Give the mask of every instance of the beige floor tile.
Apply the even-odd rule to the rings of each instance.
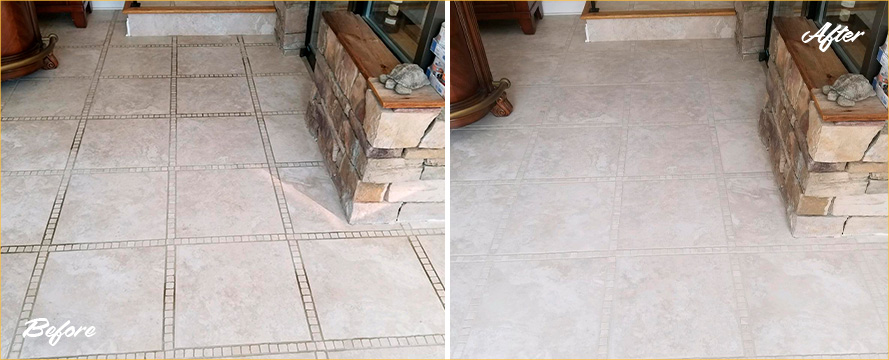
[[[64,23],[55,23],[45,28],[41,29],[41,35],[46,36],[50,34],[56,34],[59,38],[59,44],[66,46],[79,46],[83,45],[92,46],[98,46],[103,44],[106,38],[111,22],[105,22],[90,23],[86,28],[76,28],[71,21]]]
[[[735,38],[729,39],[704,39],[700,40],[704,51],[713,51],[730,52],[737,51],[737,44]]]
[[[594,183],[575,183],[523,185],[518,189],[519,199],[511,208],[511,214],[507,221],[499,241],[497,254],[582,251],[587,250],[608,250],[609,244],[615,183],[597,182]]]
[[[742,178],[726,179],[728,198],[736,240],[739,245],[759,245],[798,244],[811,243],[814,239],[796,239],[791,235],[788,221],[782,199],[774,179],[770,175],[759,178]],[[826,240],[824,241],[834,241],[835,239]]]
[[[320,153],[318,145],[308,130],[303,115],[271,115],[263,117],[264,119],[276,162],[290,162],[319,161],[323,160]]]
[[[542,55],[540,54],[488,54],[488,58],[492,73],[494,79],[508,78],[513,85],[521,86],[526,85],[540,85],[553,83],[560,63],[561,55],[551,54]]]
[[[889,255],[887,251],[879,250],[861,252],[864,259],[864,265],[870,273],[872,284],[876,288],[871,290],[877,292],[873,295],[880,297],[882,304],[877,304],[884,309],[888,308],[887,301],[887,297],[889,297]]]
[[[363,337],[394,336],[441,333],[444,326],[444,310],[430,282],[406,238],[390,238],[384,239],[300,241],[300,248],[325,337],[336,339]]]
[[[462,354],[451,354],[455,357],[470,358],[585,358],[597,354],[596,340],[599,336],[607,264],[606,259],[573,259],[569,260],[558,260],[496,263],[491,270],[466,348]]]
[[[7,80],[0,83],[0,87],[3,87],[0,90],[0,101],[4,107],[7,101],[13,93],[18,83],[18,80]]]
[[[164,239],[166,234],[167,196],[167,174],[163,172],[144,173],[117,173],[82,175],[72,176],[53,241],[55,243],[74,243],[131,240]]]
[[[450,321],[451,333],[450,342],[452,358],[457,358],[457,343],[460,337],[456,335],[466,327],[471,326],[471,322],[467,319],[471,309],[471,302],[476,294],[483,277],[486,265],[484,262],[451,262],[450,267],[450,281],[447,290],[450,297],[450,302],[447,307],[450,313]]]
[[[77,48],[55,47],[53,53],[59,60],[58,68],[51,70],[42,70],[32,73],[28,78],[60,77],[75,76],[91,77],[96,71],[101,52],[101,48],[97,47],[93,48]]]
[[[501,117],[497,117],[490,113],[480,120],[468,126],[470,127],[477,126],[511,126],[534,125],[541,123],[545,119],[547,112],[551,106],[553,98],[551,88],[547,88],[535,86],[513,86],[506,91],[507,97],[513,106],[513,111],[509,116]]]
[[[6,102],[3,107],[3,117],[31,116],[62,116],[81,115],[83,110],[90,85],[90,79],[73,79],[19,80],[15,91]],[[52,99],[52,101],[33,101],[36,99]]]
[[[473,131],[454,131],[451,135],[451,156],[462,161],[451,163],[451,180],[478,180],[513,179],[517,176],[527,148],[530,144],[532,134],[529,130]]]
[[[394,229],[398,225],[350,225],[346,219],[344,211],[330,176],[323,167],[299,167],[295,168],[279,168],[279,174],[293,227],[296,232],[310,232],[348,230],[352,231]]]
[[[261,107],[263,112],[276,111],[306,111],[311,94],[312,88],[311,79],[306,75],[298,76],[285,76],[255,77],[254,80]]]
[[[271,73],[308,73],[306,66],[303,62],[302,58],[296,55],[284,55],[282,50],[277,46],[251,46],[246,48],[252,71],[256,74]]]
[[[172,49],[163,47],[137,48],[132,47],[120,48],[113,47],[108,49],[105,61],[102,70],[102,76],[129,75],[171,75],[172,63]]]
[[[423,235],[418,237],[421,244],[436,273],[443,284],[447,282],[447,274],[445,266],[446,256],[445,258],[446,240],[445,235]]]
[[[178,79],[177,88],[177,110],[178,114],[205,113],[246,112],[253,112],[253,105],[246,78],[234,77],[236,78],[196,78]]]
[[[616,52],[591,54],[568,54],[564,56],[553,71],[554,84],[563,85],[598,85],[602,84],[615,85],[625,85],[632,82],[633,76],[631,69],[645,69],[632,66],[631,61],[634,61],[634,56],[630,50]],[[537,69],[529,68],[522,71],[537,73]]]
[[[445,350],[444,346],[424,346],[422,347],[408,347],[380,349],[352,350],[328,352],[329,359],[445,359]]]
[[[54,327],[70,320],[72,326],[94,326],[97,332],[91,337],[62,338],[56,346],[50,346],[46,338],[26,338],[22,351],[22,357],[46,357],[157,350],[162,348],[164,271],[164,250],[160,247],[50,253],[31,318],[47,318]]]
[[[169,146],[170,124],[169,119],[142,119],[140,120],[92,120],[88,121],[75,165],[76,168],[107,168],[167,166],[169,162]]]
[[[571,128],[539,129],[535,146],[531,153],[528,168],[525,173],[525,178],[535,179],[558,178],[597,177],[613,176],[617,175],[619,156],[624,129],[616,127],[608,128]]]
[[[699,53],[702,49],[702,40],[694,39],[680,39],[678,40],[641,40],[633,42],[633,48],[638,56],[644,56],[651,52],[669,52],[692,53]]]
[[[759,118],[759,115],[765,105],[767,97],[764,81],[710,81],[709,85],[711,104],[714,119],[718,121],[723,120],[754,120]]]
[[[203,165],[265,163],[266,158],[256,118],[250,117],[209,118],[180,118],[177,122],[177,165]]]
[[[732,273],[728,255],[689,255],[689,256],[621,258],[617,260],[617,271],[609,348],[611,358],[702,358],[743,356],[741,327],[735,310],[738,306],[733,290]]]
[[[60,176],[2,176],[2,202],[2,211],[0,211],[2,227],[2,234],[0,234],[0,241],[4,246],[15,245],[40,244],[62,179]]]
[[[481,33],[486,52],[490,54],[518,53],[523,54],[535,53],[546,54],[563,52],[567,48],[574,25],[580,20],[575,16],[548,16],[537,22],[537,33],[530,35],[524,34],[517,22],[513,20],[485,21],[479,23]]]
[[[113,23],[114,28],[110,43],[113,45],[168,45],[172,44],[172,36],[127,36],[127,27],[125,22]]]
[[[242,35],[245,44],[256,44],[275,43],[276,41],[275,35]]]
[[[577,22],[571,35],[571,39],[567,51],[570,53],[591,53],[616,52],[632,50],[634,45],[632,42],[614,41],[601,41],[587,42],[586,26],[586,22],[582,20]],[[622,3],[626,2],[601,2],[596,5],[601,9],[609,4]]]
[[[760,172],[769,172],[771,168],[768,151],[759,136],[758,125],[754,120],[747,122],[741,122],[721,123],[716,125],[717,135],[722,161],[723,170],[727,173]]]
[[[726,245],[726,239],[716,180],[671,180],[669,181],[654,181],[624,182],[623,189],[619,247],[626,249],[680,247],[692,247]]]
[[[691,125],[689,126],[647,126],[630,128],[629,133],[626,160],[626,175],[630,176],[673,175],[688,175],[711,174],[715,172],[715,167],[713,155],[713,146],[711,142],[711,129],[705,125]]]
[[[459,185],[451,184],[450,200],[451,204],[451,231],[450,236],[451,254],[487,254],[504,215],[509,210],[510,202],[515,194],[515,187],[508,185]]]
[[[888,335],[876,311],[876,306],[868,291],[853,254],[844,252],[831,253],[823,252],[804,253],[750,254],[739,257],[750,315],[750,325],[757,354],[767,356],[781,356],[801,354],[841,354],[886,352]]]
[[[69,121],[41,121],[3,122],[0,134],[2,138],[2,166],[4,171],[41,170],[59,170],[65,168],[67,160],[77,129],[77,121]]]
[[[124,79],[100,79],[90,114],[95,115],[122,115],[145,114],[170,114],[171,79],[156,79],[150,78],[144,79],[126,78]]]
[[[239,47],[235,46],[221,46],[217,47],[180,47],[177,54],[178,66],[177,70],[180,75],[215,74],[245,74],[245,68]]]
[[[177,37],[177,43],[186,45],[199,44],[235,44],[238,42],[236,36],[228,35],[212,35],[208,36],[181,36]],[[232,46],[237,49],[237,46]],[[180,51],[182,50],[180,47]],[[240,58],[240,54],[238,57]]]
[[[627,92],[627,102],[629,106],[629,121],[633,124],[672,124],[707,123],[709,115],[709,106],[708,89],[705,83],[673,83],[671,84],[650,84],[642,86],[629,86]]]
[[[709,81],[748,81],[765,83],[765,74],[764,65],[755,59],[744,60],[735,52],[705,52],[702,60],[706,65],[706,79]]]
[[[30,278],[34,267],[37,253],[24,253],[22,254],[3,254],[0,260],[0,271],[3,275],[2,286],[0,286],[0,294],[2,294],[2,307],[0,307],[0,343],[0,353],[4,358],[8,358],[8,352],[11,347],[29,283]]]
[[[630,74],[630,78],[628,82],[643,83],[686,82],[696,82],[705,80],[706,63],[699,52],[654,51],[645,51],[637,48],[629,64],[624,64],[624,72]]]
[[[267,169],[241,169],[237,170],[187,171],[177,173],[177,199],[176,210],[177,236],[183,237],[241,235],[281,233],[284,231],[270,175]]]
[[[177,347],[207,347],[212,346],[310,340],[311,338],[289,249],[287,242],[270,242],[266,243],[249,243],[184,246],[177,249],[175,342]]]
[[[627,118],[627,96],[626,87],[622,86],[566,86],[553,88],[552,93],[546,100],[551,101],[548,115],[543,122],[547,124],[579,124],[584,125],[607,124],[623,124]]]

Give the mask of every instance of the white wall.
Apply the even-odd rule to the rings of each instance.
[[[98,10],[118,10],[123,9],[124,1],[92,1],[92,8]]]
[[[549,15],[580,15],[586,2],[584,1],[542,1],[544,16]]]

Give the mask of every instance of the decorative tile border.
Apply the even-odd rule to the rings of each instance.
[[[427,277],[435,290],[441,303],[442,307],[446,307],[446,298],[445,287],[431,261],[417,236],[409,236],[408,239],[419,261],[426,273]]]
[[[299,242],[291,239],[288,243],[294,268],[298,283],[300,295],[311,336],[313,341],[323,341],[323,334],[317,313],[314,300],[299,247]]]

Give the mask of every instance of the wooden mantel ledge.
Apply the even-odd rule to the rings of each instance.
[[[812,99],[825,122],[887,121],[888,111],[875,96],[859,102],[853,107],[842,107],[827,99],[820,89],[825,85],[832,85],[838,77],[849,72],[833,51],[821,52],[816,41],[804,43],[802,39],[803,34],[808,31],[814,34],[818,29],[812,21],[801,17],[775,17],[774,22],[776,29],[783,39],[792,60],[799,70],[803,80],[811,92]]]
[[[321,14],[325,21],[356,65],[360,74],[368,81],[373,92],[384,108],[392,109],[403,108],[439,108],[445,106],[444,99],[429,86],[416,90],[410,95],[398,95],[393,91],[383,88],[376,79],[381,75],[389,73],[394,67],[400,64],[398,60],[365,22],[356,14],[346,11],[329,11]]]

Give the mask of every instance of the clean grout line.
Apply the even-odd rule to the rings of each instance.
[[[411,246],[426,274],[429,281],[437,295],[443,308],[446,308],[445,287],[427,254],[418,236],[409,236],[408,239]]]

